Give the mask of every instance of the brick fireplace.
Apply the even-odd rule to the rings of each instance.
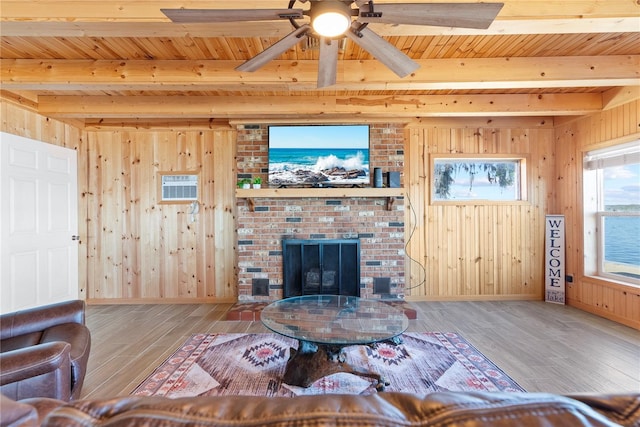
[[[352,197],[330,198],[313,196],[314,188],[309,188],[307,197],[283,198],[256,197],[251,202],[244,198],[237,198],[237,237],[238,301],[272,301],[283,297],[283,262],[282,239],[308,239],[313,240],[358,239],[360,244],[360,286],[359,293],[361,297],[377,297],[404,293],[405,280],[404,231],[404,207],[402,197],[389,205],[385,197]],[[245,125],[238,128],[237,155],[237,179],[260,177],[266,182],[268,163],[267,125]],[[370,124],[370,168],[378,167],[386,171],[402,171],[404,140],[402,125],[386,124]]]

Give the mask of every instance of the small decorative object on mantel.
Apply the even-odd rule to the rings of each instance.
[[[251,187],[251,180],[247,178],[244,178],[238,181],[238,188],[246,189],[250,189]]]
[[[255,177],[253,180],[253,188],[256,189],[260,189],[261,187],[262,179],[259,177]]]
[[[383,186],[383,173],[381,168],[374,168],[374,188],[382,188]]]

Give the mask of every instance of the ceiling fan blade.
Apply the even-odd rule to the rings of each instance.
[[[175,23],[210,23],[231,22],[254,21],[264,21],[286,19],[290,18],[299,19],[303,18],[303,11],[300,9],[161,9],[161,12]]]
[[[302,40],[302,36],[312,28],[308,24],[304,24],[257,55],[235,68],[238,71],[253,72],[260,68],[270,61],[276,58]]]
[[[396,74],[400,77],[404,77],[419,68],[419,64],[414,61],[374,32],[366,27],[360,30],[362,37],[360,37],[352,31],[347,31],[344,35],[370,53],[377,59],[384,64]]]
[[[340,41],[333,39],[321,37],[320,40],[320,47],[318,71],[317,82],[317,87],[321,88],[334,85],[336,82],[336,72]]]
[[[421,4],[415,3],[383,4],[375,3],[373,8],[375,13],[381,12],[381,17],[367,17],[366,13],[370,11],[370,2],[360,8],[360,15],[358,20],[362,22],[435,26],[485,29],[489,27],[503,7],[503,3],[425,3]]]

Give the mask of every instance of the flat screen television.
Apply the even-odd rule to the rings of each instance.
[[[312,186],[321,187],[344,186],[368,186],[370,182],[369,159],[369,125],[273,125],[268,127],[269,150],[268,155],[268,180],[270,186]]]

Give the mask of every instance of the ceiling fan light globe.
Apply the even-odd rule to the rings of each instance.
[[[343,34],[349,27],[351,23],[350,17],[343,13],[336,11],[329,11],[317,15],[313,20],[312,25],[315,32],[320,35],[326,37],[334,37]]]

